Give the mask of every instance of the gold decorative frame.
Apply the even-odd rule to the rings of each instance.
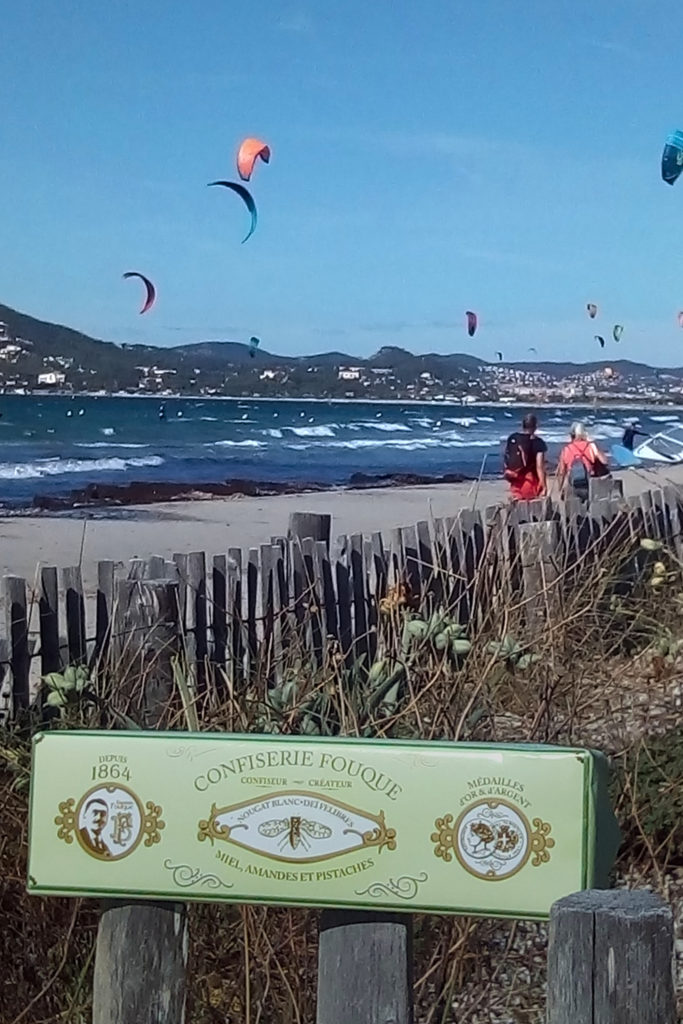
[[[58,807],[59,813],[54,819],[54,823],[58,826],[57,837],[68,844],[72,844],[75,837],[82,850],[94,859],[105,862],[111,862],[121,860],[133,853],[142,840],[147,848],[161,842],[161,832],[165,827],[165,822],[161,819],[162,807],[152,801],[147,801],[144,809],[141,801],[135,793],[127,787],[118,783],[110,786],[98,785],[90,788],[80,799],[77,805],[73,797],[59,803]],[[95,793],[104,789],[110,792],[117,790],[125,792],[137,805],[141,823],[141,827],[135,840],[127,850],[118,856],[103,856],[85,846],[79,834],[78,823],[81,809],[86,801]]]
[[[550,860],[549,850],[555,846],[555,840],[549,836],[552,826],[536,816],[533,820],[533,829],[524,813],[516,805],[501,799],[488,799],[471,804],[460,814],[455,822],[452,813],[436,819],[435,824],[436,832],[432,833],[430,839],[435,845],[434,854],[446,862],[450,862],[454,853],[461,866],[474,877],[486,881],[504,881],[521,871],[532,857],[532,867],[537,867]],[[527,835],[527,847],[524,857],[514,869],[502,875],[498,875],[491,871],[484,873],[475,872],[461,855],[457,839],[463,818],[479,805],[494,808],[502,805],[513,811],[522,823]]]
[[[364,849],[376,848],[379,854],[385,847],[391,851],[396,849],[396,830],[387,826],[383,809],[374,814],[329,797],[322,797],[318,794],[299,790],[283,790],[247,800],[240,803],[219,808],[213,802],[208,818],[199,820],[197,838],[201,842],[208,839],[213,846],[214,841],[229,842],[251,853],[281,862],[301,864],[319,862]],[[232,835],[233,830],[227,825],[221,825],[216,821],[220,815],[270,799],[285,796],[313,797],[345,810],[353,814],[359,814],[376,822],[375,828],[360,833],[346,828],[345,833],[354,833],[358,835],[361,841],[358,845],[342,850],[318,856],[292,858],[267,852],[241,842]]]

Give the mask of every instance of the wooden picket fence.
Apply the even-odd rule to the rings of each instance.
[[[131,562],[126,569],[109,560],[98,564],[96,595],[85,595],[80,567],[41,567],[35,589],[20,577],[3,578],[4,632],[0,632],[0,716],[6,719],[35,700],[41,676],[69,665],[94,664],[107,656],[113,643],[122,646],[127,628],[121,597],[135,580],[167,579],[178,583],[178,624],[186,657],[201,681],[210,665],[220,668],[234,693],[256,675],[278,682],[286,653],[295,644],[321,667],[333,646],[348,663],[372,665],[377,649],[379,621],[383,605],[403,603],[426,612],[443,606],[463,624],[474,624],[492,609],[521,597],[529,600],[558,576],[568,579],[616,537],[660,539],[683,557],[683,494],[673,486],[643,492],[625,500],[611,480],[596,480],[588,507],[574,502],[554,504],[548,499],[478,510],[461,509],[452,517],[422,522],[384,534],[342,536],[330,545],[330,517],[301,514],[292,515],[288,537],[275,537],[259,548],[233,548],[209,558],[203,551],[175,555],[171,562],[157,556]]]

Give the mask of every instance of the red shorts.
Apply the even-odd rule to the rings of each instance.
[[[511,496],[512,500],[523,500],[528,501],[533,500],[539,497],[542,489],[537,476],[527,475],[517,481],[511,483]]]

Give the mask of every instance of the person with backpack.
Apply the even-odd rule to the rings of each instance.
[[[522,431],[513,433],[508,437],[504,453],[504,477],[510,484],[512,500],[533,500],[547,495],[546,460],[547,447],[544,441],[536,435],[538,425],[536,416],[528,413],[522,421]]]
[[[576,422],[571,425],[570,441],[561,451],[557,468],[557,477],[560,493],[563,497],[574,496],[587,502],[589,494],[589,478],[609,475],[607,459],[594,442],[589,440],[584,423]]]

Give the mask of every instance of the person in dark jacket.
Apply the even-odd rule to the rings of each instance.
[[[635,437],[640,436],[647,437],[651,436],[639,429],[639,422],[635,420],[629,423],[624,432],[622,440],[622,445],[626,448],[631,451],[633,450]]]

